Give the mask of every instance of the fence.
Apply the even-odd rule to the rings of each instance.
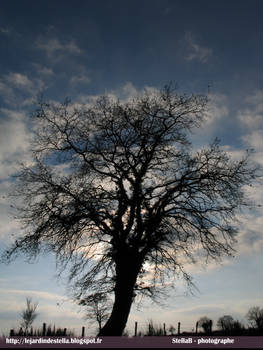
[[[34,330],[31,326],[30,330],[23,330],[21,326],[19,332],[15,332],[14,328],[10,330],[10,337],[18,335],[19,336],[67,336],[72,335],[71,331],[68,332],[67,328],[56,328],[55,325],[51,329],[51,325],[47,326],[48,325],[44,322],[41,329]],[[82,337],[86,336],[85,335],[85,327],[82,327]]]
[[[55,328],[54,325],[52,330],[50,325],[47,327],[46,323],[43,322],[42,329],[35,330],[31,327],[30,331],[24,331],[21,327],[18,333],[13,329],[10,330],[10,337],[15,335],[22,336],[67,336],[72,335],[70,330],[68,333],[67,328]],[[164,322],[161,328],[153,325],[153,323],[149,323],[148,327],[148,331],[146,335],[156,335],[167,336],[167,331],[166,325]],[[181,322],[178,322],[177,327],[177,332],[174,334],[175,328],[171,326],[169,329],[170,335],[179,335],[181,334]],[[134,330],[134,336],[144,335],[140,332],[138,332],[138,323],[136,320]],[[85,335],[85,327],[83,326],[81,330],[81,336],[84,337]],[[195,334],[198,334],[198,322],[196,322],[195,329]],[[212,320],[209,325],[209,332],[212,333]]]
[[[168,334],[167,331],[166,322],[165,324],[164,322],[162,326],[155,326],[151,323],[149,323],[146,334],[142,334],[141,332],[138,332],[138,323],[136,320],[134,328],[134,336],[147,335],[147,336],[156,335],[162,336],[173,335],[180,335],[182,334],[181,327],[181,322],[177,322],[177,331],[172,325],[168,330]],[[198,332],[198,329],[199,325],[197,321],[194,328],[193,326],[191,333],[189,330],[188,332],[184,331],[183,333],[196,334],[197,336]],[[212,321],[210,321],[209,323],[208,332],[206,333],[212,333]]]

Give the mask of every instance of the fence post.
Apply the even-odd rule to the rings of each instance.
[[[209,323],[209,332],[212,333],[212,320],[210,320]]]
[[[46,323],[43,323],[42,334],[42,336],[45,336],[46,334]]]
[[[63,335],[64,336],[66,336],[67,328],[64,328]]]
[[[11,329],[10,332],[10,337],[13,337],[14,335],[14,329]]]
[[[82,330],[82,337],[86,336],[85,335],[85,327],[83,325]]]
[[[137,327],[138,325],[136,320],[135,325],[135,331],[134,335],[136,338],[137,334]]]
[[[182,323],[178,322],[178,335],[180,335],[180,328],[181,324]]]
[[[163,326],[163,330],[165,336],[166,334],[166,324],[164,322]]]
[[[197,335],[198,331],[198,320],[196,323],[196,328],[195,332]]]

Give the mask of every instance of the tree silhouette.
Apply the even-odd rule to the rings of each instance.
[[[174,335],[176,330],[174,326],[172,325],[170,325],[168,330],[170,333],[170,335]]]
[[[111,305],[105,294],[101,293],[96,293],[86,297],[83,299],[79,300],[79,305],[84,306],[87,308],[86,318],[89,320],[95,320],[98,324],[99,332],[100,332],[102,328],[102,324],[107,320],[110,314],[109,312],[111,307]]]
[[[253,307],[251,307],[248,312],[246,316],[247,319],[251,322],[252,326],[257,328],[261,330],[263,329],[263,309],[259,309],[261,308],[257,306]]]
[[[225,316],[220,317],[217,322],[217,325],[221,330],[226,331],[230,331],[233,327],[235,322],[232,316],[228,315],[223,315]]]
[[[124,103],[104,96],[86,106],[73,105],[68,101],[60,105],[40,102],[35,114],[35,136],[32,146],[34,161],[28,165],[23,165],[18,175],[14,195],[22,199],[22,206],[16,205],[17,215],[26,229],[6,254],[6,262],[21,252],[34,259],[41,250],[54,252],[61,267],[71,264],[70,281],[73,285],[78,299],[95,292],[114,293],[114,302],[111,314],[99,335],[121,335],[125,327],[134,298],[139,293],[153,297],[174,277],[181,275],[191,284],[191,279],[184,269],[186,260],[193,262],[198,258],[208,261],[232,253],[236,230],[232,223],[233,218],[247,203],[242,186],[252,183],[256,171],[249,163],[248,152],[240,161],[234,161],[221,149],[217,139],[208,148],[193,152],[188,134],[196,127],[200,127],[207,111],[207,98],[200,95],[181,95],[170,85],[158,92],[147,90],[132,100]]]
[[[204,316],[205,317],[201,317],[198,321],[198,327],[202,327],[205,333],[207,333],[211,332],[212,326],[212,319],[211,321],[208,317]]]
[[[29,328],[30,327],[31,327],[34,321],[38,314],[37,315],[36,309],[38,305],[37,303],[32,304],[32,299],[30,298],[26,298],[26,307],[21,313],[22,322],[21,323],[21,327],[24,328],[24,332],[26,335]]]

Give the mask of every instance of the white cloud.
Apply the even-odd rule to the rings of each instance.
[[[17,233],[19,229],[19,224],[10,217],[8,202],[4,204],[0,204],[0,219],[1,223],[0,228],[0,239],[7,244],[11,242],[13,237],[13,235]],[[0,183],[0,187],[1,189],[1,185]]]
[[[130,82],[126,82],[124,85],[119,88],[114,90],[105,91],[101,94],[104,94],[110,98],[114,100],[120,99],[122,102],[126,102],[133,98],[137,96],[141,91],[137,90],[135,86]],[[79,95],[78,98],[78,103],[77,101],[75,105],[76,107],[80,107],[83,105],[88,107],[88,106],[96,101],[101,95]],[[150,89],[154,90],[152,89],[154,88],[146,88],[150,93]]]
[[[232,147],[228,145],[225,145],[221,147],[231,158],[232,160],[237,161],[243,158],[245,155],[246,154],[244,150],[238,149],[233,149]]]
[[[0,120],[0,147],[1,151],[0,156],[0,179],[5,179],[13,173],[16,169],[16,163],[24,159],[28,158],[27,150],[28,150],[30,138],[30,135],[27,129],[26,122],[26,118],[25,113],[11,110],[7,109],[1,109],[0,112],[2,116]]]
[[[11,104],[14,100],[15,102],[15,95],[13,90],[7,83],[0,79],[0,94],[3,99],[7,104]]]
[[[224,94],[216,93],[218,94],[211,94],[208,101],[207,110],[204,115],[204,119],[200,128],[194,129],[194,132],[191,138],[192,143],[197,151],[205,145],[210,144],[214,139],[216,133],[217,135],[218,127],[221,128],[223,120],[226,120],[229,114],[228,99]]]
[[[27,76],[20,73],[9,73],[5,78],[8,83],[16,88],[22,89],[26,90],[30,92],[34,89],[34,85],[33,83]]]
[[[245,107],[239,110],[238,115],[238,120],[240,125],[244,127],[245,132],[242,137],[242,141],[243,140],[247,148],[252,148],[255,150],[255,154],[253,156],[254,161],[255,161],[261,165],[263,165],[263,90],[256,90],[253,94],[249,95],[244,99]]]
[[[64,56],[56,56],[60,53],[61,54],[67,54],[65,53],[78,55],[82,53],[82,51],[77,45],[74,40],[72,40],[66,43],[63,43],[56,38],[50,39],[43,38],[39,38],[36,42],[36,46],[37,48],[42,50],[46,53],[49,58],[61,59]]]
[[[156,94],[159,90],[154,87],[149,86],[145,86],[144,89],[137,89],[132,83],[132,82],[127,81],[124,85],[117,89],[109,91],[107,94],[107,92],[105,93],[114,99],[120,99],[122,103],[128,102],[134,98],[135,98],[141,94],[145,91],[149,94]]]
[[[0,33],[5,35],[9,35],[11,32],[11,30],[9,28],[5,27],[1,27],[0,29]]]
[[[239,217],[240,222],[240,227],[237,239],[238,239],[237,250],[238,255],[248,254],[250,255],[258,253],[263,252],[263,235],[262,231],[263,221],[262,215],[258,216],[253,213],[249,215]]]
[[[245,98],[245,102],[249,104],[251,104],[257,106],[259,105],[261,110],[262,110],[263,102],[263,91],[261,90],[255,90],[253,93]]]
[[[238,118],[241,123],[241,125],[245,126],[247,128],[251,129],[255,129],[259,127],[262,127],[263,121],[263,115],[259,113],[252,112],[251,110],[247,109],[246,108],[243,112],[238,115]],[[263,113],[263,108],[262,111]]]
[[[46,292],[35,290],[29,290],[11,289],[2,289],[4,288],[0,289],[1,294],[6,294],[6,295],[11,297],[11,295],[17,296],[15,295],[27,296],[29,295],[37,299],[44,299],[48,301],[52,300],[50,301],[57,302],[64,298],[62,296],[57,294]]]
[[[67,44],[64,45],[62,49],[74,54],[81,54],[82,52],[82,51],[73,40],[71,41]]]
[[[24,112],[19,112],[1,108],[0,113],[3,116],[0,119],[0,150],[1,148],[0,157],[0,218],[1,222],[0,231],[0,238],[7,240],[11,239],[11,235],[18,230],[18,224],[10,218],[9,202],[4,198],[8,193],[11,182],[9,177],[17,171],[18,167],[18,162],[31,159],[28,152],[30,138],[30,134],[26,126],[26,120]]]
[[[31,98],[36,96],[36,94],[43,90],[45,83],[40,79],[31,79],[26,75],[16,72],[11,72],[0,79],[0,90],[1,96],[5,103],[12,106],[14,109],[14,106],[19,106],[24,105],[25,97],[27,96]]]
[[[253,155],[253,160],[261,166],[263,165],[263,129],[258,129],[260,130],[250,132],[242,137],[243,141],[244,141],[248,148],[252,148],[255,152]]]
[[[123,93],[127,96],[130,97],[134,97],[138,95],[138,91],[135,87],[131,82],[127,82],[122,88]]]
[[[263,129],[259,129],[259,130],[252,131],[252,132],[248,134],[243,136],[243,140],[245,141],[256,150],[261,151],[262,153],[263,149]]]
[[[36,63],[33,64],[33,65],[35,68],[38,74],[45,76],[50,76],[54,75],[54,74],[53,70],[49,67],[44,66]]]
[[[72,85],[81,84],[89,84],[91,81],[90,77],[86,74],[82,74],[84,75],[76,75],[72,77],[70,81]]]
[[[188,61],[193,61],[195,60],[205,64],[212,55],[212,49],[205,47],[200,46],[196,41],[193,36],[190,32],[189,32],[185,34],[185,40],[187,47],[188,54],[184,58]]]
[[[208,112],[206,113],[205,124],[206,127],[216,123],[218,121],[226,117],[227,117],[229,111],[228,108],[228,104],[227,97],[223,94],[218,93],[216,94],[211,94],[209,97],[208,108]]]
[[[247,107],[242,110],[240,110],[238,114],[238,118],[242,126],[243,126],[247,129],[252,130],[256,130],[259,128],[263,128],[263,91],[261,90],[257,90],[251,95],[247,96],[244,100],[246,106]]]

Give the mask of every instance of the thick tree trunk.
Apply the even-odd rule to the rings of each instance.
[[[140,268],[137,260],[133,263],[127,259],[125,259],[126,261],[119,262],[116,267],[115,299],[111,315],[106,323],[99,332],[98,336],[121,336],[125,328],[128,318],[133,300],[134,294],[134,289]]]

